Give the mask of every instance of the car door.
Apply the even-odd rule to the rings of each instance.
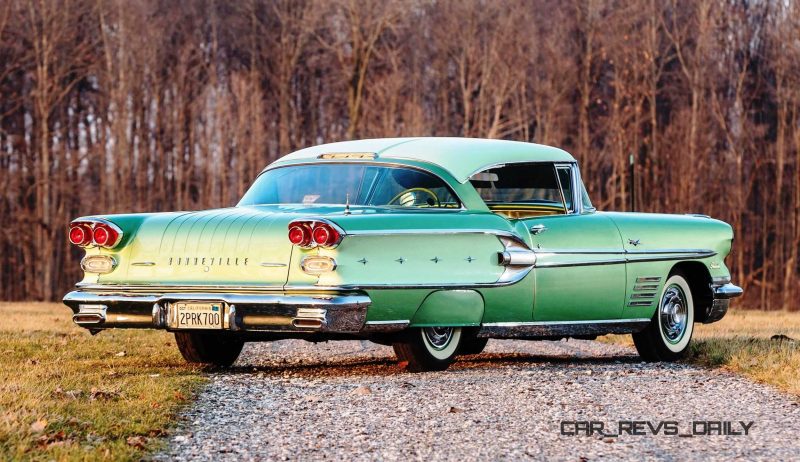
[[[532,246],[537,256],[535,268],[534,321],[583,321],[617,319],[621,317],[624,304],[626,273],[624,249],[619,232],[611,220],[591,209],[583,210],[580,199],[583,187],[578,177],[577,168],[574,164],[555,164],[550,166],[563,195],[563,208],[559,214],[531,217],[523,220],[530,235]]]

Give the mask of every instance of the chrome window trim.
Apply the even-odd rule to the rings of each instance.
[[[568,161],[558,160],[525,160],[523,161],[501,162],[484,166],[472,172],[462,184],[470,182],[469,178],[476,174],[495,168],[501,168],[509,165],[530,164],[572,165],[577,165],[577,160]]]
[[[555,216],[580,214],[577,207],[575,191],[576,191],[575,182],[577,169],[577,161],[517,161],[515,162],[505,162],[493,164],[481,168],[471,173],[463,184],[470,183],[470,178],[475,175],[493,169],[500,168],[511,165],[546,164],[551,165],[556,176],[557,183],[563,201],[565,198],[564,193],[558,173],[558,168],[570,167],[571,181],[573,185],[573,207],[564,214],[553,215]],[[488,208],[486,202],[481,196],[481,199]]]
[[[584,182],[582,180],[582,176],[580,170],[575,162],[574,166],[576,175],[576,192],[583,192],[585,189],[588,197],[588,190],[586,190]],[[598,210],[594,206],[590,208],[584,208],[583,199],[581,194],[580,201],[580,214],[589,214],[594,213]]]
[[[574,179],[575,175],[575,169],[576,163],[569,163],[557,162],[553,164],[555,169],[556,177],[561,193],[564,209],[568,212],[564,215],[574,215],[579,214],[576,200]],[[564,188],[558,173],[559,169],[565,169],[565,168],[569,169],[572,196],[571,201],[572,205],[568,210],[566,206],[566,196],[564,190]]]

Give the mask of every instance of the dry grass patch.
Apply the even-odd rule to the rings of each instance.
[[[71,322],[71,311],[63,305],[51,303],[0,303],[0,460],[137,460],[161,444],[159,436],[165,433],[173,422],[180,407],[188,401],[203,380],[197,368],[186,365],[175,347],[172,335],[159,331],[123,330],[103,332],[94,337]]]
[[[720,322],[706,325],[700,324],[696,325],[690,354],[690,361],[709,366],[720,367],[743,374],[759,382],[770,384],[796,395],[800,395],[800,312],[741,310],[735,310],[729,312]],[[603,341],[632,345],[631,336],[604,336]]]

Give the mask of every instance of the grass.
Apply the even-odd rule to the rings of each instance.
[[[182,406],[189,402],[204,380],[198,368],[186,365],[175,347],[173,336],[164,332],[137,330],[113,330],[94,336],[72,324],[68,307],[53,303],[0,303],[0,460],[136,460],[159,448],[163,441],[159,437],[169,430]],[[800,395],[800,341],[771,338],[777,334],[800,340],[800,313],[749,311],[731,311],[721,322],[696,327],[689,361],[743,374],[757,381],[774,385],[796,395]],[[602,341],[631,344],[630,336],[605,336]]]
[[[161,435],[168,431],[181,407],[189,401],[203,380],[197,368],[186,365],[178,352],[172,336],[164,332],[137,330],[120,330],[104,332],[94,336],[71,322],[71,311],[63,305],[51,303],[0,303],[0,447],[0,460],[138,460],[162,445]]]
[[[772,385],[795,395],[800,395],[800,312],[770,312],[750,310],[732,310],[720,322],[704,325],[696,325],[688,361],[711,367],[720,367],[746,376],[756,381]],[[602,338],[607,341],[632,345],[631,336],[611,336]]]

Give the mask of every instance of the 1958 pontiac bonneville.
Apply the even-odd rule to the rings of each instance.
[[[445,370],[459,354],[480,354],[489,338],[540,340],[593,337],[610,333],[631,333],[638,352],[645,360],[668,361],[680,358],[691,340],[694,323],[712,323],[725,316],[730,300],[743,292],[731,282],[724,260],[732,247],[732,227],[706,216],[598,212],[591,204],[574,157],[560,149],[522,142],[455,138],[368,139],[299,149],[266,167],[236,207],[205,211],[92,216],[75,219],[69,227],[69,241],[86,249],[81,264],[86,276],[63,300],[73,311],[73,322],[94,332],[109,328],[151,328],[171,330],[186,361],[226,366],[235,362],[245,342],[297,338],[309,340],[364,339],[393,346],[399,360],[411,371]]]

